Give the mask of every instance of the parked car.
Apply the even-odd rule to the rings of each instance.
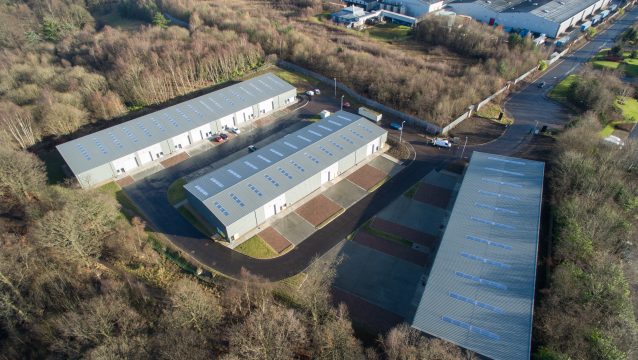
[[[229,130],[230,131],[238,135],[241,133],[240,129],[236,127],[232,126],[234,127],[230,127]]]
[[[541,89],[545,87],[546,83],[547,82],[542,81],[544,82],[540,82],[538,85],[538,88],[542,88]]]
[[[218,135],[213,138],[214,141],[219,143],[224,142],[224,139],[220,136]]]
[[[219,136],[224,140],[226,140],[228,137],[229,136],[225,133],[220,133]]]
[[[313,90],[309,90],[305,92],[305,94],[311,97],[315,95],[315,92]]]
[[[321,94],[321,90],[317,88],[315,89],[314,90],[315,95],[319,95]]]
[[[248,151],[251,152],[255,152],[257,149],[257,147],[253,145],[249,145],[251,146],[248,146]]]
[[[402,125],[399,123],[392,122],[390,125],[391,128],[397,130],[402,130]]]
[[[431,141],[432,146],[436,147],[447,148],[451,148],[452,146],[451,142],[447,139],[439,138],[433,138]]]
[[[348,108],[352,105],[348,102],[344,102],[343,105],[344,108]]]

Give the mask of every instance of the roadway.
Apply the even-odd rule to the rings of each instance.
[[[316,256],[322,255],[359,227],[429,172],[442,167],[447,163],[459,157],[459,149],[448,150],[431,148],[424,139],[407,128],[403,135],[405,140],[410,142],[416,150],[416,158],[409,166],[376,190],[348,209],[344,213],[287,253],[274,259],[260,260],[246,256],[208,239],[192,227],[166,200],[166,190],[173,181],[187,174],[206,162],[216,161],[211,155],[202,154],[136,182],[124,188],[125,192],[138,206],[151,227],[167,236],[173,244],[201,264],[233,277],[239,277],[243,269],[273,281],[285,278],[304,270]],[[527,146],[532,137],[531,131],[537,125],[564,126],[570,117],[560,105],[546,98],[547,91],[564,77],[576,71],[601,48],[612,44],[615,37],[638,19],[638,9],[633,9],[620,18],[606,31],[601,33],[591,42],[554,64],[538,79],[510,97],[504,108],[517,120],[500,138],[483,146],[469,147],[466,152],[466,157],[474,150],[510,155],[514,154]],[[279,131],[292,132],[302,125],[293,122],[292,115],[260,131],[261,135],[251,135],[252,139],[266,141],[280,135]],[[236,145],[227,144],[210,153],[218,153],[217,158],[231,155],[236,146],[245,146],[250,139],[240,140],[241,136],[234,140]],[[544,80],[548,86],[542,89],[533,85]],[[312,108],[303,111],[309,114],[316,114],[319,110]]]

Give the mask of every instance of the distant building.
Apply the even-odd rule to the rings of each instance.
[[[536,0],[532,1],[524,0],[457,0],[447,5],[457,14],[469,16],[478,21],[492,25],[500,25],[504,27],[530,31],[537,34],[545,34],[549,37],[556,38],[570,28],[589,17],[599,10],[607,7],[611,0]]]
[[[419,17],[429,13],[442,9],[444,5],[444,0],[345,0],[344,3],[357,6],[362,8],[366,11],[385,10],[399,14],[406,15],[413,17]]]
[[[358,27],[364,25],[366,18],[366,14],[367,14],[363,8],[356,6],[352,5],[332,14],[332,20],[337,23],[345,25],[349,27]]]
[[[544,174],[544,163],[536,161],[490,154],[475,151],[467,168],[446,228],[427,279],[426,285],[412,322],[412,327],[450,342],[494,360],[530,359],[536,273]]]
[[[288,106],[296,102],[296,88],[273,74],[269,73],[256,77],[137,118],[58,145],[57,149],[83,188],[93,187],[108,181],[126,176],[142,167],[161,161],[165,156],[181,152],[196,143],[205,141],[216,133],[221,132],[230,127],[241,127],[261,117]]]
[[[188,200],[193,209],[231,243],[261,224],[271,217],[314,192],[322,186],[363,161],[382,148],[387,138],[387,131],[358,115],[342,111],[338,111],[328,117],[301,129],[190,182],[184,186]]]

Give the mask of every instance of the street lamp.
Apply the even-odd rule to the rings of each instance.
[[[403,142],[402,141],[402,133],[404,125],[406,121],[402,121],[400,131],[400,136],[399,143]]]
[[[336,93],[337,87],[337,81],[335,76],[334,79],[334,94],[335,98],[337,95],[337,91]]]
[[[461,159],[463,159],[463,157],[466,147],[468,139],[467,135],[465,138],[465,142],[462,150]]]
[[[341,111],[343,111],[343,105],[344,95],[342,95],[341,98]]]

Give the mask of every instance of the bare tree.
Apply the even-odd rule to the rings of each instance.
[[[197,283],[195,280],[185,278],[180,280],[175,284],[171,298],[172,304],[170,316],[174,324],[178,326],[192,328],[198,332],[203,333],[211,333],[220,321],[222,317],[222,311],[217,296],[209,289]]]
[[[46,184],[46,178],[44,165],[35,155],[22,151],[16,151],[0,148],[0,203],[10,206],[16,202],[23,203],[36,199]]]
[[[256,309],[247,317],[243,323],[238,324],[230,330],[230,353],[244,359],[253,359],[286,360],[292,358],[296,350],[304,349],[307,343],[306,330],[301,320],[294,310],[283,308],[273,304],[268,304],[264,307]]]
[[[318,327],[313,333],[313,338],[314,358],[327,360],[332,359],[352,360],[364,358],[363,348],[361,344],[354,334],[350,320],[348,317],[347,309],[344,304],[340,304],[337,309],[331,311],[331,316]]]
[[[471,354],[463,354],[462,350],[456,346],[439,339],[429,340],[424,337],[419,331],[405,324],[401,324],[390,331],[382,341],[382,346],[386,355],[389,360],[444,360],[469,359],[474,356]]]
[[[301,304],[310,314],[314,326],[318,325],[323,317],[327,314],[332,307],[331,298],[331,288],[337,273],[337,269],[342,260],[342,257],[324,256],[324,257],[315,259],[305,271],[306,278],[298,292],[298,297]]]

